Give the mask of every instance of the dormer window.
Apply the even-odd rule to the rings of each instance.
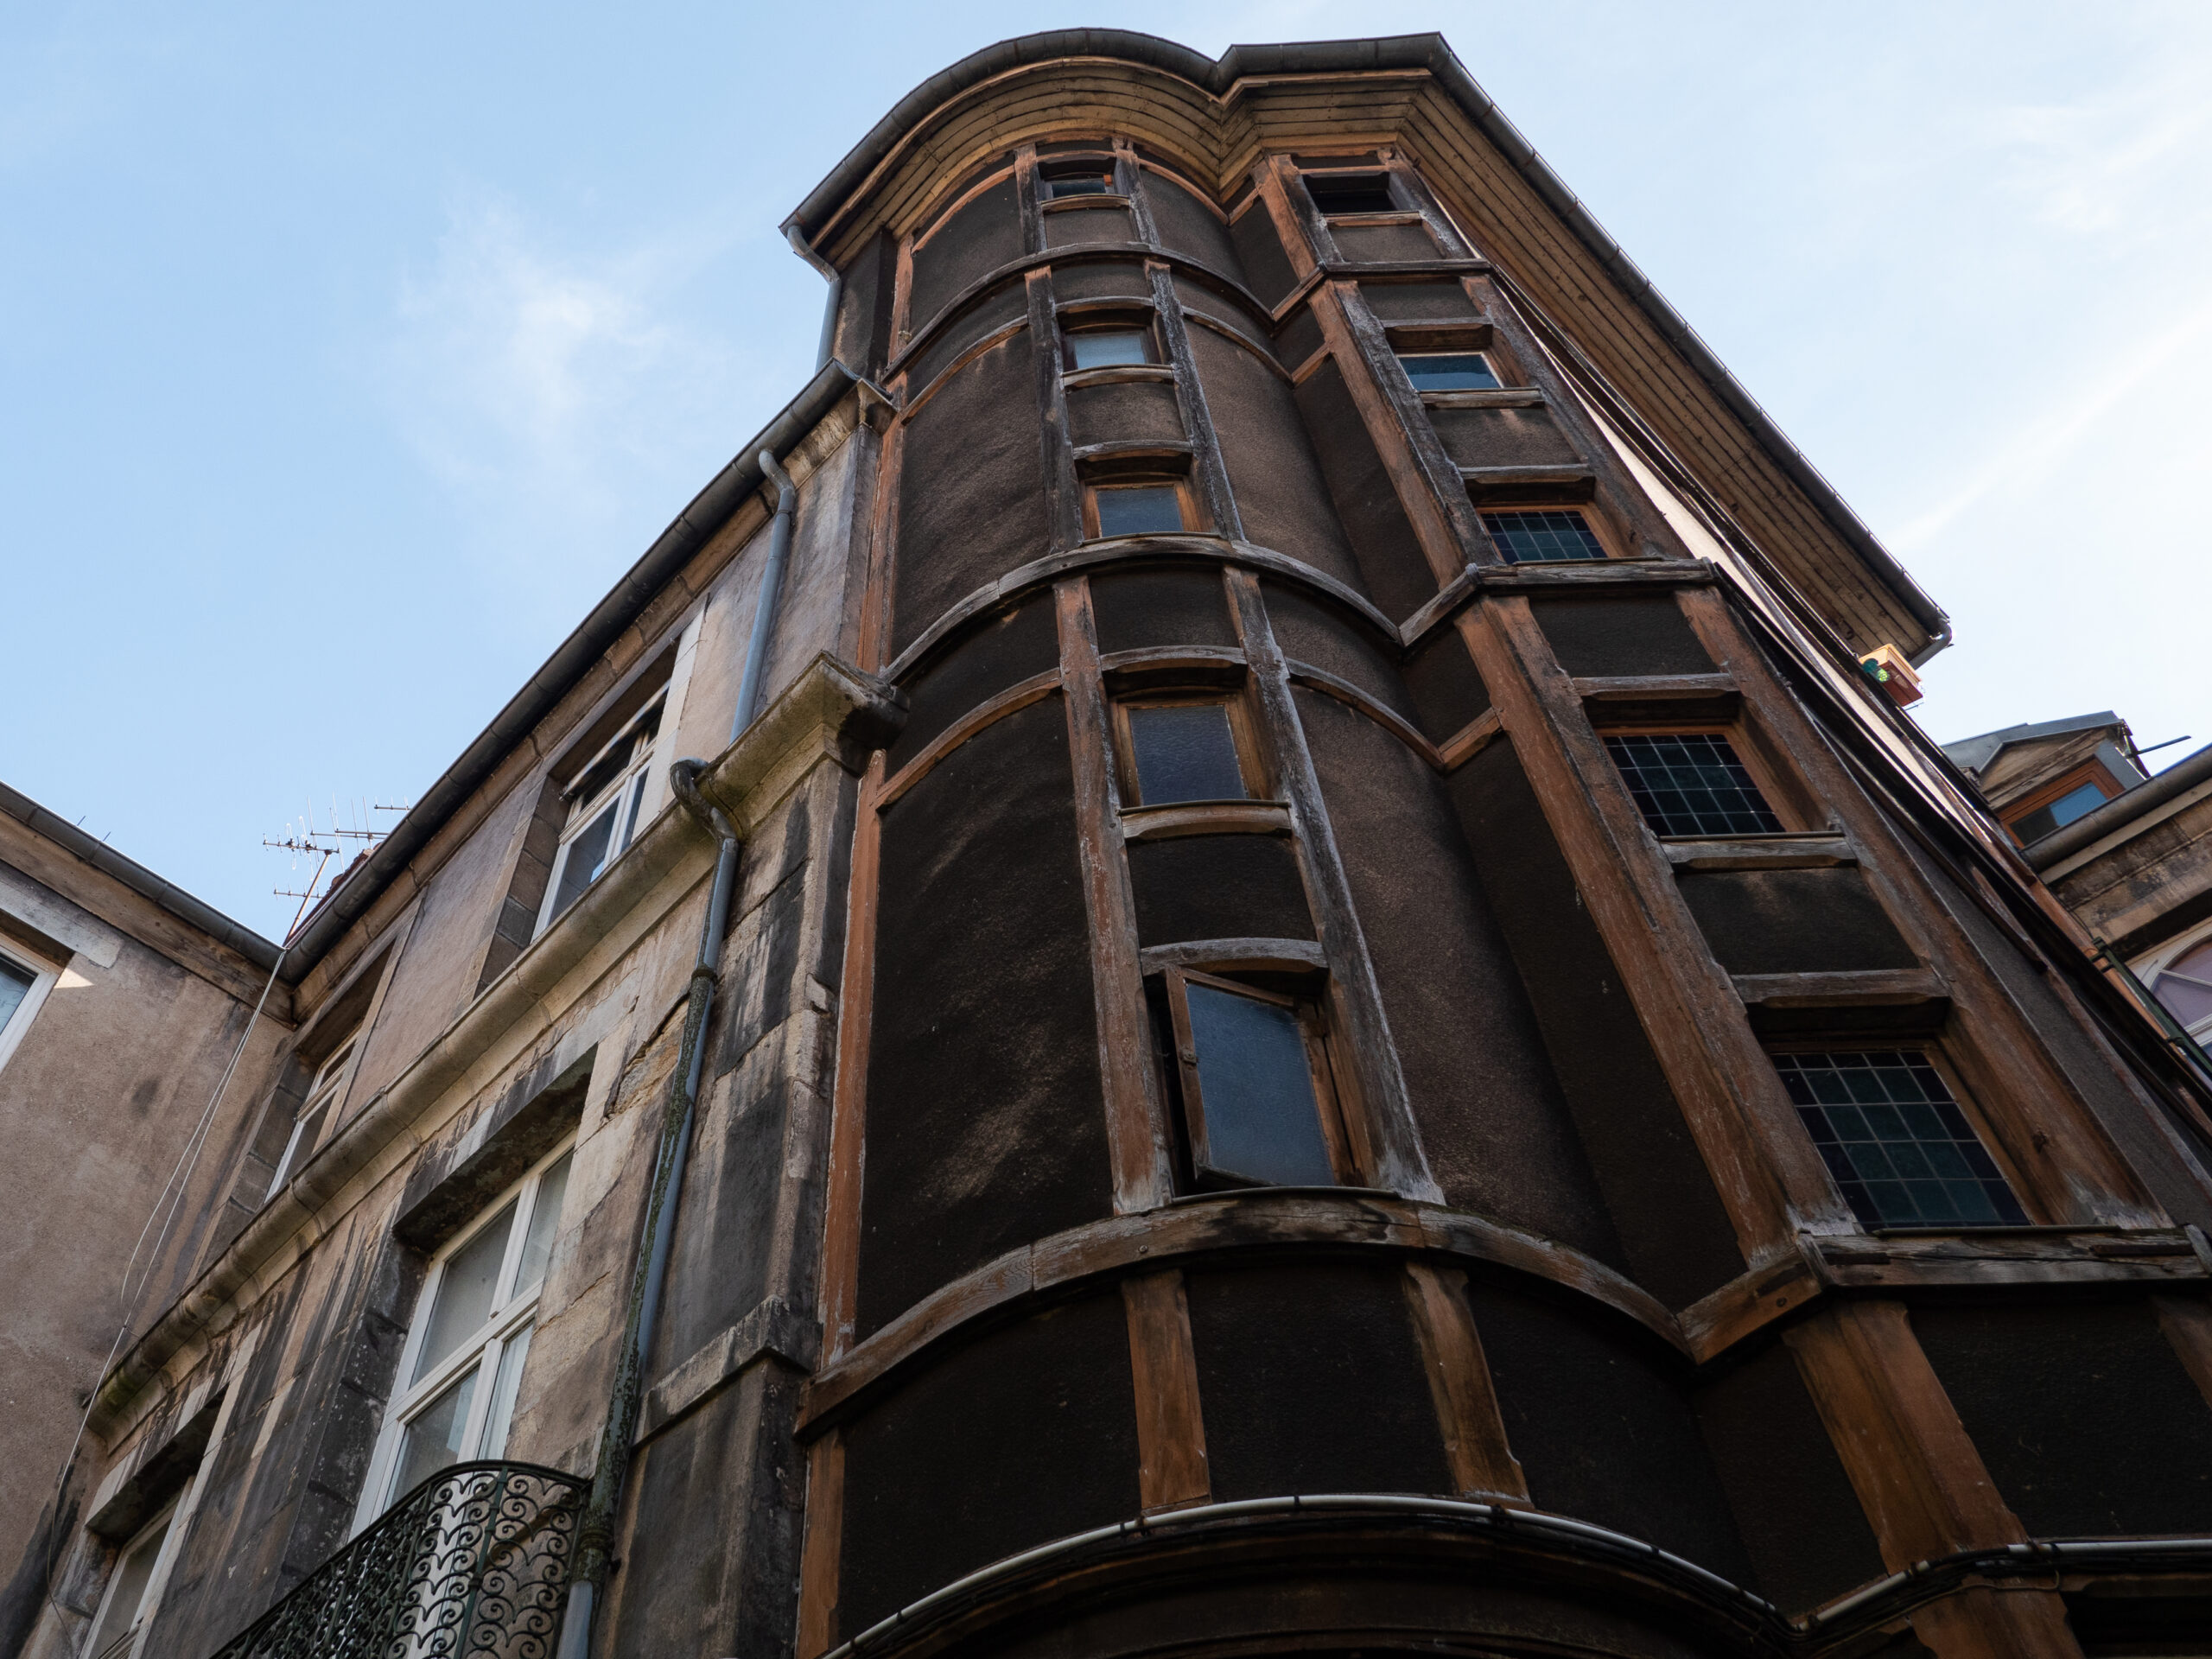
[[[2082,818],[2123,791],[2101,764],[2092,761],[2029,797],[2005,822],[2007,829],[2023,847],[2032,843]]]
[[[664,701],[658,698],[636,716],[582,769],[563,792],[568,803],[565,827],[537,930],[541,932],[566,911],[632,842],[646,806]]]

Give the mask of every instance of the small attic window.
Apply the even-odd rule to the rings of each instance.
[[[2023,847],[2031,844],[2083,817],[2121,791],[2102,766],[2093,762],[2086,770],[2092,775],[2072,781],[2062,779],[2068,786],[2055,798],[2047,798],[2028,810],[2006,821],[2006,827]]]
[[[1393,199],[1387,173],[1357,174],[1308,174],[1304,181],[1317,208],[1325,217],[1400,212],[1399,204]]]
[[[1039,197],[1046,201],[1116,194],[1111,168],[1104,163],[1058,164],[1046,170],[1039,181]]]

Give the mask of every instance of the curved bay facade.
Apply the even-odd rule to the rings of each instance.
[[[1431,38],[1194,55],[1148,38],[1094,32],[1020,41],[957,65],[906,99],[785,227],[835,283],[823,374],[760,443],[798,478],[791,569],[765,601],[775,492],[742,456],[649,556],[522,759],[482,768],[407,886],[363,893],[300,988],[296,1053],[268,1090],[320,1090],[319,1013],[463,937],[383,1085],[301,1155],[299,1215],[210,1238],[102,1395],[111,1463],[86,1482],[99,1514],[209,1411],[190,1472],[198,1600],[177,1641],[212,1648],[377,1519],[455,1365],[493,1402],[458,1408],[476,1451],[606,1483],[665,1099],[680,1105],[686,952],[714,894],[712,841],[652,780],[682,752],[746,842],[675,1210],[590,1634],[600,1652],[1097,1656],[1319,1652],[2055,1655],[2199,1651],[2212,1559],[2212,1127],[2202,1077],[2163,1040],[1861,660],[1940,651],[1948,626]],[[481,1344],[440,1358],[437,1315],[482,1206],[508,1204]],[[47,1616],[29,1651],[63,1653],[100,1611],[148,1498],[72,1554],[79,1623]],[[565,908],[603,771],[635,842]],[[765,710],[722,748],[754,610],[772,604]],[[284,1389],[358,1395],[353,1447],[301,1438]],[[292,1563],[213,1588],[254,1515]],[[325,1367],[257,1373],[308,1309]],[[319,1533],[279,1491],[288,1455],[331,1493]]]

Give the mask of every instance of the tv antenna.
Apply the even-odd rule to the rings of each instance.
[[[390,834],[391,826],[377,824],[374,814],[404,814],[410,804],[385,804],[359,797],[342,803],[334,794],[320,823],[313,803],[296,820],[287,819],[281,836],[263,838],[263,846],[291,854],[288,879],[300,880],[298,874],[311,860],[314,863],[301,887],[272,888],[276,896],[294,897],[302,901],[294,928],[312,906],[327,898],[346,874]],[[356,849],[353,857],[343,861],[327,886],[322,879],[334,860],[350,846]]]

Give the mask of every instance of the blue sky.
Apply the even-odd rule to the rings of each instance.
[[[261,844],[312,808],[410,799],[428,785],[703,482],[805,379],[823,287],[778,238],[777,222],[900,94],[961,54],[1013,33],[1083,23],[1138,28],[1201,48],[1342,34],[1346,11],[1317,5],[714,7],[670,3],[164,7],[14,0],[0,15],[0,605],[15,716],[0,725],[0,778],[253,926],[281,933],[296,874]],[[1930,666],[1923,721],[1937,737],[2113,706],[2145,741],[2212,734],[2203,481],[2212,442],[2212,8],[2192,4],[1369,3],[1355,10],[1365,33],[1441,30],[1484,87],[1955,620],[1960,643]]]

